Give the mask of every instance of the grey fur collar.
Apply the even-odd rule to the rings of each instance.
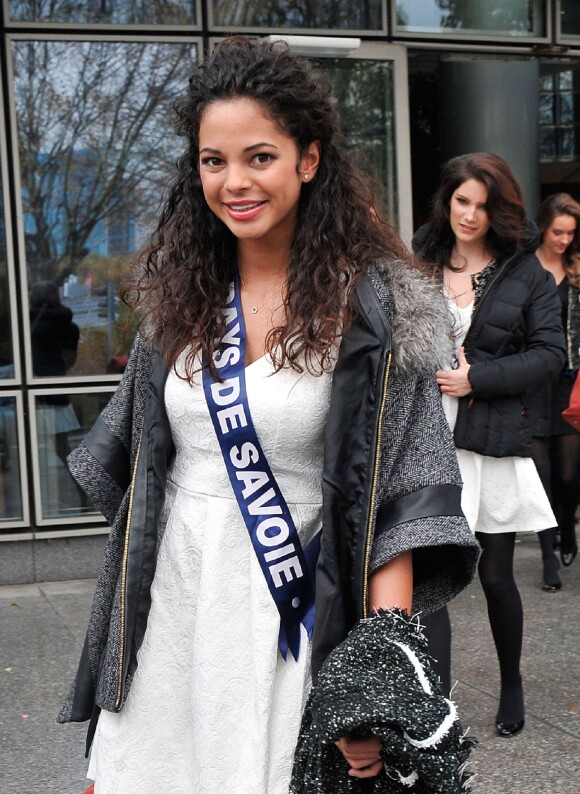
[[[378,271],[385,275],[394,305],[393,328],[393,345],[394,363],[398,371],[404,373],[425,369],[433,371],[443,368],[448,368],[453,354],[453,343],[451,329],[451,320],[446,301],[434,281],[404,261],[390,260],[381,260],[376,266]]]

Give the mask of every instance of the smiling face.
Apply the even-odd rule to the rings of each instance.
[[[558,256],[562,256],[568,247],[573,241],[576,229],[576,220],[572,215],[563,214],[555,217],[550,225],[543,234],[542,239],[542,247],[554,255]]]
[[[486,205],[488,194],[487,189],[483,183],[474,179],[469,179],[461,184],[453,193],[450,200],[450,214],[449,219],[451,227],[457,241],[467,244],[480,243],[488,232],[490,225]]]
[[[319,147],[315,141],[301,157],[293,139],[283,132],[259,103],[247,98],[237,98],[230,100],[217,100],[210,104],[203,113],[199,130],[200,170],[202,186],[207,203],[216,216],[230,229],[241,246],[246,241],[260,241],[269,247],[290,248],[295,231],[298,203],[303,184],[313,180],[319,160]]]

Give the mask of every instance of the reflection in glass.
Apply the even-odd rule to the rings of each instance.
[[[443,33],[451,29],[459,33],[480,33],[494,35],[519,36],[545,36],[545,2],[538,3],[537,0],[485,0],[485,2],[475,2],[471,0],[397,0],[397,31]]]
[[[124,310],[117,297],[119,284],[127,277],[134,253],[154,222],[161,196],[182,145],[171,132],[174,120],[173,101],[183,90],[197,52],[193,44],[131,43],[104,41],[13,41],[12,45],[15,79],[14,88],[17,118],[28,281],[31,291],[44,281],[56,283],[62,303],[70,309],[81,332],[76,363],[66,373],[73,376],[105,373],[112,357],[127,353],[134,331],[126,328]]]
[[[573,86],[573,70],[569,69],[558,71],[558,86],[561,91],[566,90],[572,90]]]
[[[539,140],[540,158],[544,160],[556,158],[556,129],[553,127],[540,127],[539,134]]]
[[[574,128],[559,128],[559,157],[562,159],[574,159],[575,153],[575,132]]]
[[[110,393],[82,394],[52,393],[35,396],[35,410],[37,430],[37,444],[41,499],[41,512],[44,519],[71,517],[96,514],[85,494],[78,486],[70,474],[66,464],[66,457],[83,439],[110,398]]]
[[[19,457],[19,436],[18,432],[16,398],[0,395],[0,522],[22,520],[23,516],[22,507],[22,496]]]
[[[558,99],[559,103],[559,114],[558,118],[560,123],[572,123],[574,120],[574,96],[570,91],[559,95]]]
[[[569,66],[563,68],[555,64],[542,65],[545,73],[540,79],[540,86],[549,85],[551,91],[540,95],[540,152],[542,161],[551,159],[565,161],[575,160],[578,156],[578,142],[576,132],[576,121],[578,114],[578,104],[580,93],[576,91],[579,73],[577,69]]]
[[[74,364],[76,360],[79,335],[79,327],[72,321],[73,312],[61,302],[59,289],[56,283],[51,281],[41,281],[33,286],[29,300],[30,312],[30,325],[33,371],[34,376],[49,377],[63,376]]]
[[[580,37],[580,5],[577,0],[561,0],[561,17],[562,35],[566,37]]]
[[[6,232],[3,192],[0,187],[0,379],[10,379],[14,377],[14,361],[12,343],[11,317],[9,299],[9,289],[7,255]],[[0,185],[2,184],[0,171]]]
[[[196,24],[195,11],[195,0],[102,0],[97,3],[86,0],[82,3],[77,0],[8,0],[9,19],[17,21],[80,23],[122,24],[181,25],[192,25]]]
[[[213,0],[213,22],[217,26],[276,28],[313,28],[347,30],[381,30],[383,26],[381,0],[364,0],[355,4],[350,0],[320,0],[313,2],[306,0],[244,0],[234,3],[229,0]]]
[[[385,212],[395,224],[397,219],[396,197],[397,193],[396,158],[394,116],[393,62],[384,61],[339,59],[325,59],[320,60],[318,65],[331,81],[340,112],[341,124],[347,146],[351,149],[360,166],[384,188]]]
[[[539,112],[540,124],[545,125],[553,123],[554,115],[554,95],[550,93],[548,94],[540,94],[539,99]]]

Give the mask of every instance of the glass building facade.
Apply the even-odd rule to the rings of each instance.
[[[303,56],[315,59],[334,86],[348,146],[364,167],[383,184],[386,209],[407,241],[426,214],[446,149],[444,96],[449,63],[494,60],[531,64],[537,99],[537,133],[529,137],[530,161],[534,163],[529,210],[542,195],[563,188],[580,199],[580,3],[571,0],[331,0],[83,0],[3,0],[0,60],[0,203],[0,582],[76,575],[64,565],[19,565],[18,554],[48,557],[74,544],[105,535],[108,529],[67,473],[65,457],[87,432],[119,381],[132,340],[133,326],[119,297],[119,286],[130,272],[135,253],[152,227],[181,143],[172,133],[173,100],[184,88],[190,71],[220,38],[236,32],[254,36],[288,36]],[[455,96],[459,109],[469,82]],[[481,113],[485,115],[488,97],[481,95]]]

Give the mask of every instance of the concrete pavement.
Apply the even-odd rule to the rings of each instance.
[[[557,594],[542,593],[539,544],[534,536],[523,536],[516,546],[516,569],[525,609],[525,635],[523,670],[527,712],[524,732],[507,740],[496,737],[493,727],[499,688],[498,666],[486,616],[485,600],[477,582],[452,603],[454,678],[458,679],[453,694],[464,724],[480,742],[473,756],[473,769],[477,774],[472,791],[481,794],[580,794],[580,559],[561,573],[565,588]],[[85,725],[57,725],[54,718],[73,678],[81,648],[95,580],[84,580],[41,584],[0,587],[0,794],[35,794],[42,792],[81,794],[86,787],[84,749]]]

